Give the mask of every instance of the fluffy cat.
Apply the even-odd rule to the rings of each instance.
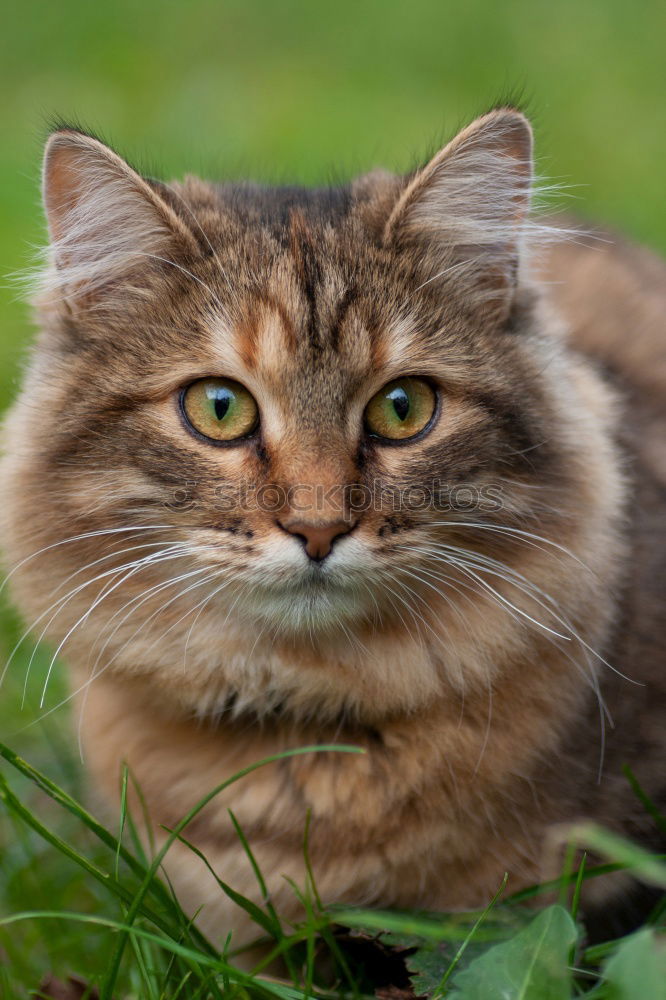
[[[341,188],[316,190],[208,183],[192,177],[170,186],[141,176],[96,138],[66,127],[51,134],[45,153],[44,196],[51,246],[36,300],[41,331],[19,398],[7,419],[1,473],[4,547],[15,600],[36,634],[49,640],[70,666],[87,766],[99,795],[116,799],[121,761],[130,763],[155,823],[170,826],[225,777],[271,753],[310,744],[343,743],[361,746],[365,754],[315,753],[266,766],[214,799],[186,831],[225,880],[250,897],[257,894],[253,873],[228,817],[231,806],[254,849],[278,911],[296,917],[298,904],[283,875],[302,883],[302,839],[307,810],[311,810],[310,853],[320,895],[328,901],[442,909],[484,906],[508,870],[510,890],[552,875],[548,838],[558,824],[585,816],[653,845],[652,823],[620,772],[627,762],[651,795],[659,795],[662,736],[656,711],[663,696],[665,277],[664,265],[646,252],[607,240],[553,241],[553,231],[531,216],[532,138],[528,120],[516,109],[500,107],[470,124],[424,167],[403,178],[377,171]],[[237,942],[253,934],[194,854],[176,844],[165,865],[184,903],[219,941],[234,926]],[[629,891],[623,881],[595,880],[585,886],[588,909]]]

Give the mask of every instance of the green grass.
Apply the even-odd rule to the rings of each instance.
[[[176,839],[189,846],[186,827],[217,794],[256,769],[282,757],[315,752],[358,752],[349,747],[309,747],[266,758],[213,789],[170,830],[162,846],[148,855],[141,843],[123,792],[118,833],[106,829],[74,797],[0,743],[0,754],[14,772],[9,779],[0,774],[0,799],[16,834],[0,868],[10,898],[15,891],[18,905],[0,920],[0,948],[4,950],[4,985],[8,997],[21,995],[21,987],[36,986],[42,970],[34,960],[51,928],[60,939],[59,972],[77,971],[106,1000],[119,996],[189,1000],[230,997],[270,1000],[364,996],[383,983],[369,974],[373,953],[381,948],[380,976],[392,963],[410,975],[414,992],[434,998],[529,1000],[567,1000],[575,996],[613,1000],[658,1000],[666,980],[666,952],[658,939],[659,911],[638,934],[586,948],[584,929],[577,920],[581,881],[612,871],[629,870],[638,878],[666,889],[666,864],[626,841],[589,827],[573,836],[572,845],[581,837],[610,864],[566,866],[557,882],[504,898],[506,879],[483,912],[459,914],[398,913],[324,907],[308,866],[307,819],[304,834],[305,885],[292,887],[302,904],[303,920],[287,926],[273,908],[252,849],[234,818],[236,828],[256,875],[263,904],[247,900],[218,877],[219,888],[252,917],[263,953],[253,966],[239,965],[232,934],[222,949],[209,942],[181,910],[168,885],[160,881],[161,862]],[[62,889],[62,876],[86,888],[88,909],[70,909]],[[559,891],[559,901],[536,914],[524,905],[531,896]],[[281,958],[284,974],[266,973]],[[68,819],[63,835],[58,810]],[[15,794],[16,777],[27,783]],[[41,815],[55,810],[49,823]],[[130,779],[123,773],[123,790]]]
[[[666,131],[663,127],[665,6],[658,0],[630,4],[623,0],[410,0],[337,0],[336,4],[297,0],[145,0],[95,4],[82,0],[4,5],[0,36],[0,275],[24,268],[44,234],[38,195],[41,144],[49,116],[80,119],[110,138],[138,164],[169,178],[191,170],[215,177],[250,176],[260,179],[324,182],[381,164],[398,170],[412,164],[461,123],[508,94],[521,94],[535,120],[540,172],[571,186],[572,206],[583,215],[617,225],[636,238],[666,251],[666,201],[663,196]],[[15,813],[0,814],[0,915],[54,908],[122,922],[129,905]],[[24,689],[30,653],[20,650],[0,690],[0,735],[77,799],[83,798],[82,771],[66,707],[44,717],[38,703],[49,656],[38,651]],[[108,927],[68,920],[31,919],[4,928],[5,966],[0,962],[0,995],[22,996],[48,968],[92,974],[110,968],[119,935]],[[141,914],[123,949],[121,987],[140,999],[161,997],[163,984],[187,973],[187,959],[137,932],[165,934]],[[115,850],[99,841],[79,815],[64,811],[23,776],[8,776],[21,803],[66,845],[104,871],[113,871]],[[32,334],[27,310],[5,280],[0,283],[0,408],[14,395],[23,357]],[[0,616],[0,669],[21,630],[9,607]],[[197,996],[193,982],[205,982],[213,967],[201,958],[179,996]],[[313,950],[315,915],[293,948],[299,962]],[[44,708],[52,708],[67,695],[64,678],[57,672]],[[648,966],[646,939],[635,939],[627,962]],[[173,942],[190,940],[174,907],[168,909]],[[128,893],[136,892],[136,877],[123,861],[119,876]],[[475,952],[485,920],[458,964]],[[500,901],[492,911],[495,917],[512,909]],[[566,925],[556,916],[552,925],[566,937]],[[330,926],[330,915],[318,915],[320,929]],[[441,919],[441,928],[451,928],[454,918]]]

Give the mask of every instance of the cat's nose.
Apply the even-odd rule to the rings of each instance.
[[[354,525],[348,522],[341,520],[322,522],[310,522],[302,520],[291,521],[286,520],[278,522],[283,529],[297,537],[304,543],[306,553],[313,561],[321,561],[327,557],[331,551],[335,540],[342,535],[348,533]]]

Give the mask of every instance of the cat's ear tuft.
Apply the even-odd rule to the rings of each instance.
[[[471,304],[483,309],[489,319],[503,321],[508,315],[530,226],[528,218],[532,185],[532,132],[529,122],[522,113],[512,108],[500,108],[479,118],[461,132],[406,184],[388,219],[384,238],[399,248],[408,248],[415,254],[426,283],[450,277],[468,293]]]
[[[151,185],[113,151],[95,138],[75,130],[63,129],[52,134],[46,144],[43,169],[43,197],[51,244],[51,267],[46,283],[52,289],[73,299],[94,296],[109,285],[134,276],[155,257],[164,259],[184,248],[195,249],[196,242],[187,226]]]

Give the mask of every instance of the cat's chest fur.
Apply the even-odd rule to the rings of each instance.
[[[537,691],[496,690],[489,696],[455,699],[376,726],[293,723],[268,717],[262,723],[250,715],[209,723],[183,722],[153,703],[149,688],[137,681],[122,688],[103,680],[89,694],[82,730],[88,765],[101,781],[95,792],[114,797],[117,759],[128,762],[152,815],[169,829],[210,790],[235,773],[272,754],[311,745],[340,745],[341,750],[324,750],[266,765],[223,792],[188,826],[188,834],[224,879],[252,897],[257,895],[253,877],[226,810],[232,809],[265,873],[274,900],[283,914],[298,917],[299,909],[282,876],[303,880],[303,838],[309,814],[309,852],[319,891],[330,901],[441,909],[479,906],[498,885],[507,866],[511,869],[514,890],[552,873],[544,866],[543,835],[548,826],[567,817],[576,795],[557,796],[551,769],[540,762],[557,733]],[[176,850],[169,864],[170,875],[188,907],[200,897],[207,899],[202,924],[214,929],[231,917],[227,901],[214,892],[204,874],[191,884],[191,863]],[[567,760],[568,771],[593,772],[596,760]],[[579,724],[590,724],[584,713]]]

